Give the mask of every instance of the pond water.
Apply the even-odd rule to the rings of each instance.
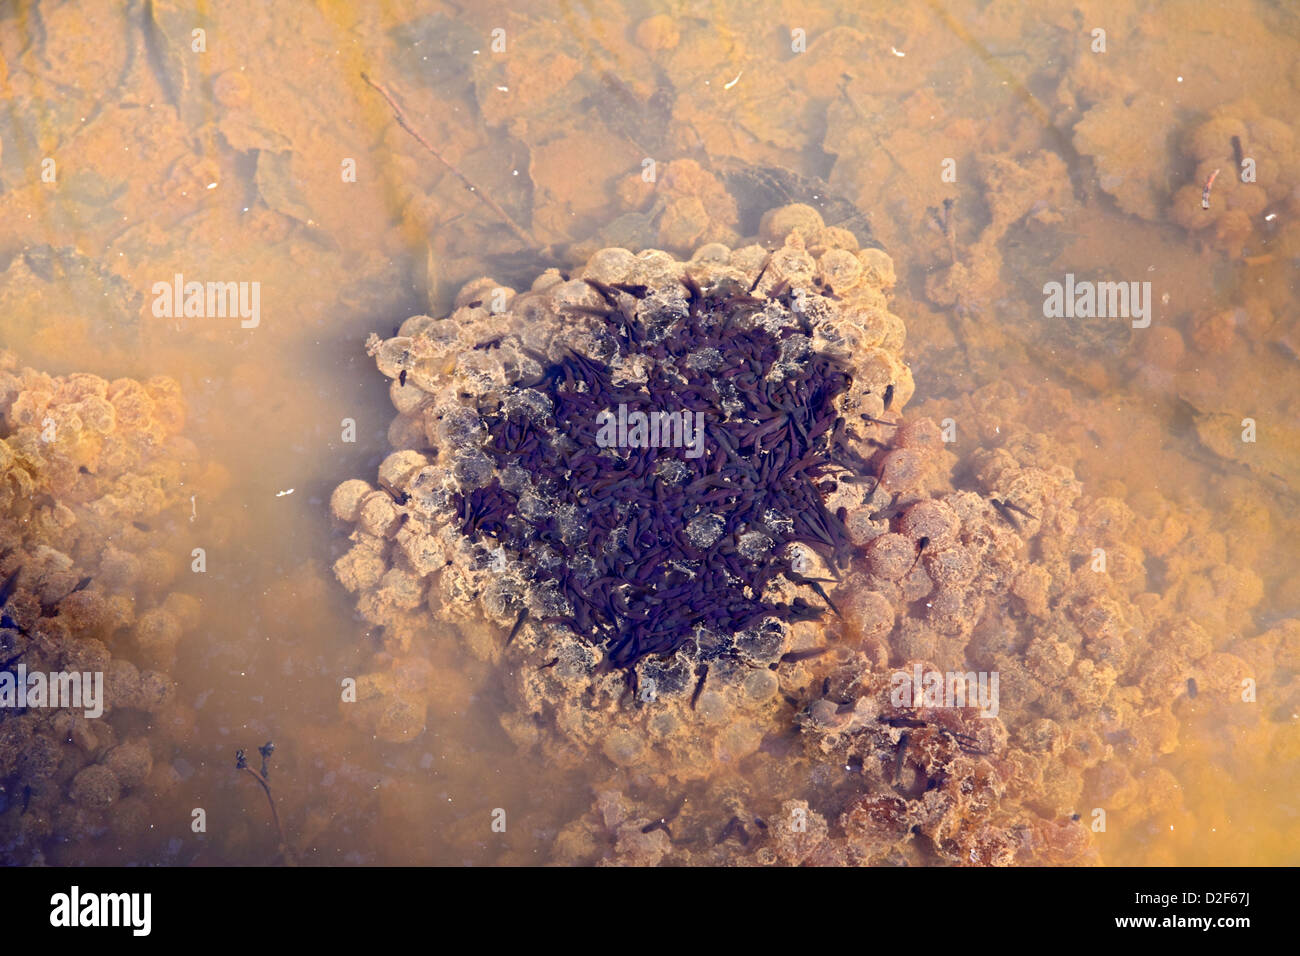
[[[902,353],[916,387],[900,418],[951,424],[951,487],[977,489],[1005,435],[1038,452],[1041,472],[1078,485],[1077,521],[1023,542],[1019,562],[1110,559],[1110,637],[1036,606],[1031,573],[982,602],[975,628],[1017,627],[1024,639],[999,658],[1007,731],[1039,769],[1019,776],[1002,766],[993,813],[1079,824],[1056,862],[1123,864],[1293,864],[1300,861],[1300,574],[1294,546],[1300,457],[1300,319],[1295,268],[1300,254],[1300,15],[1286,4],[921,2],[890,4],[681,3],[115,3],[8,3],[0,13],[0,344],[13,354],[8,370],[178,382],[193,466],[140,533],[175,566],[162,587],[133,598],[138,616],[172,590],[198,598],[197,613],[161,667],[176,684],[167,709],[121,718],[112,740],[68,745],[70,757],[34,783],[17,747],[3,765],[5,862],[399,864],[857,862],[852,850],[760,852],[792,800],[845,838],[845,807],[888,777],[853,770],[833,780],[789,708],[772,710],[755,746],[702,770],[620,765],[609,746],[555,754],[502,718],[521,709],[505,626],[483,630],[502,646],[483,654],[473,625],[423,607],[425,629],[397,646],[332,570],[351,545],[329,502],[340,482],[374,477],[393,447],[393,387],[366,349],[414,315],[448,316],[463,285],[480,277],[522,291],[549,267],[576,275],[599,248],[662,249],[683,260],[707,243],[743,246],[768,208],[798,201],[890,255],[896,275],[887,306],[907,327]],[[78,771],[126,740],[148,740],[153,768],[102,806],[70,796]],[[375,694],[413,683],[397,730],[343,699],[349,678]],[[917,653],[902,619],[884,639],[889,667],[922,658],[985,670],[977,654]],[[36,491],[18,484],[6,521],[35,552]],[[278,835],[260,785],[234,763],[268,741]],[[1095,699],[1070,683],[1100,672],[1105,639],[1125,646]],[[952,863],[916,834],[889,861]],[[136,797],[148,816],[139,826],[113,826],[114,801]],[[6,386],[5,438],[24,427],[15,387]],[[830,672],[814,658],[797,662],[802,686],[820,685]],[[77,558],[92,594],[112,575],[96,560]],[[1052,609],[1070,603],[1058,580],[1044,583]],[[227,310],[206,284],[238,283]],[[643,826],[680,813],[673,835]],[[186,314],[187,282],[205,283]],[[681,735],[722,734],[704,722]]]

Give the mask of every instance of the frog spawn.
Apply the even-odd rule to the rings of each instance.
[[[519,661],[512,691],[518,710],[502,720],[520,741],[550,747],[576,755],[599,748],[618,762],[656,753],[655,762],[691,777],[708,772],[715,749],[678,731],[697,719],[722,720],[729,714],[752,713],[731,727],[719,753],[728,761],[753,750],[778,700],[771,669],[784,654],[820,644],[814,609],[827,607],[815,589],[784,576],[767,576],[743,600],[799,607],[788,619],[758,614],[737,628],[706,614],[681,639],[637,659],[631,672],[605,669],[601,643],[580,632],[573,599],[546,577],[548,570],[573,566],[581,572],[602,556],[564,553],[585,541],[587,508],[558,502],[560,489],[525,467],[485,467],[493,430],[478,410],[520,408],[540,375],[575,353],[608,365],[612,385],[635,388],[661,373],[655,361],[622,347],[602,316],[611,306],[606,289],[618,287],[620,300],[644,298],[650,306],[641,309],[647,342],[664,342],[703,295],[726,287],[759,300],[752,322],[769,330],[807,322],[803,343],[781,347],[771,379],[791,378],[819,356],[842,351],[850,385],[830,414],[855,417],[839,438],[862,460],[874,450],[860,439],[886,436],[886,427],[858,416],[862,407],[884,414],[887,395],[895,410],[905,405],[914,387],[899,356],[901,321],[884,310],[885,259],[878,250],[828,249],[815,261],[795,231],[777,248],[707,246],[688,264],[656,251],[602,250],[593,255],[579,279],[545,272],[526,293],[495,296],[509,306],[492,312],[495,285],[486,279],[463,290],[449,319],[412,318],[389,340],[368,343],[381,371],[394,378],[399,414],[389,434],[420,461],[387,489],[348,481],[335,492],[334,515],[352,526],[352,547],[335,566],[341,582],[359,594],[359,609],[372,623],[382,623],[389,645],[408,649],[423,626],[425,608],[458,625],[475,655]],[[683,536],[692,548],[711,547],[726,537],[742,561],[779,561],[799,577],[831,580],[832,555],[789,538],[799,517],[775,507],[762,512],[762,527],[728,527],[724,509],[704,509],[686,520]],[[549,521],[551,538],[520,550],[497,541],[504,493],[514,499],[513,512]],[[728,351],[706,343],[678,359],[657,359],[681,379],[716,369]],[[841,515],[875,493],[870,483],[840,485],[827,506]],[[693,480],[681,454],[659,456],[655,476],[667,486]],[[421,606],[386,583],[396,571],[399,582],[428,581]],[[719,389],[718,418],[742,415],[745,397]],[[611,530],[606,545],[618,548],[637,530],[630,520]],[[681,582],[701,569],[671,558],[665,567]],[[407,515],[368,520],[363,501]],[[820,293],[823,267],[836,275],[835,300]],[[438,555],[442,562],[414,561],[410,555]],[[875,396],[858,381],[875,382]]]
[[[22,664],[29,674],[59,672],[102,674],[102,715],[87,717],[85,707],[0,709],[0,859],[9,864],[85,864],[112,860],[122,841],[144,839],[181,779],[178,747],[194,728],[194,711],[177,699],[171,672],[179,646],[198,625],[199,601],[172,588],[178,569],[167,548],[168,526],[190,510],[180,491],[198,482],[195,447],[179,435],[185,415],[177,384],[169,379],[107,381],[92,374],[53,376],[19,366],[12,353],[0,353],[0,526],[0,581],[7,583],[0,633],[0,657],[11,674]],[[166,862],[165,850],[154,845],[150,859]]]

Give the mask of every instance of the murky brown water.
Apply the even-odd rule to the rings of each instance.
[[[1287,864],[1300,858],[1297,774],[1300,668],[1294,619],[1300,615],[1295,510],[1300,464],[1300,327],[1295,270],[1300,250],[1300,159],[1292,117],[1300,114],[1300,19],[1286,5],[922,3],[888,5],[660,4],[182,4],[24,3],[0,10],[0,342],[34,370],[179,381],[204,474],[187,515],[167,526],[179,562],[205,548],[206,573],[181,572],[174,586],[202,599],[202,620],[182,641],[171,673],[193,725],[176,744],[177,781],[138,836],[48,849],[54,861],[260,863],[275,858],[277,840],[258,784],[234,770],[234,750],[276,742],[270,779],[293,858],[308,863],[523,863],[551,861],[557,832],[590,811],[596,790],[622,786],[602,754],[563,772],[512,741],[498,719],[508,706],[496,666],[469,656],[449,626],[434,622],[415,653],[433,664],[425,731],[407,742],[385,743],[346,720],[339,682],[372,670],[382,643],[330,571],[348,544],[329,517],[329,494],[344,479],[372,476],[389,449],[390,391],[362,344],[416,314],[446,315],[459,286],[481,274],[522,289],[546,266],[577,267],[603,245],[690,251],[757,233],[753,190],[734,209],[724,190],[734,169],[776,169],[787,198],[857,207],[899,272],[890,309],[904,319],[917,392],[905,417],[957,418],[959,457],[983,441],[963,420],[965,396],[1000,380],[1016,387],[985,405],[1060,442],[1087,495],[1122,499],[1141,517],[1172,512],[1200,542],[1186,555],[1146,561],[1149,604],[1204,625],[1215,653],[1232,654],[1259,683],[1256,704],[1203,694],[1175,706],[1176,740],[1153,764],[1167,771],[1090,838],[1107,864]],[[1151,284],[1151,323],[1044,317],[1044,286],[1066,277]],[[258,319],[156,316],[154,285],[188,280],[260,283]],[[472,191],[403,129],[364,73],[392,95],[416,131],[477,187]],[[720,767],[709,792],[747,788],[745,763]],[[1234,178],[1234,134],[1257,180]],[[1106,800],[1082,792],[1074,805],[1085,818]],[[1218,168],[1208,212],[1199,200],[1210,169]],[[207,833],[191,831],[194,807],[206,809]],[[1239,440],[1244,418],[1256,421],[1257,442]],[[507,809],[507,831],[491,830],[493,809]]]

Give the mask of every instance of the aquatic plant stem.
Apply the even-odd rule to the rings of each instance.
[[[237,768],[248,773],[259,783],[266,795],[275,827],[276,827],[280,842],[279,851],[287,863],[292,864],[293,862],[283,828],[280,821],[269,784],[262,774],[248,766],[244,765]]]
[[[538,248],[536,240],[511,217],[505,210],[436,149],[410,124],[401,108],[387,89],[374,80],[367,73],[361,72],[361,78],[381,95],[389,105],[399,125],[405,130],[436,159],[462,181],[464,185],[505,222],[512,232],[532,249]]]

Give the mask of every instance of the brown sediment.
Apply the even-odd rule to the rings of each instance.
[[[391,108],[398,124],[406,131],[427,151],[458,178],[469,191],[473,193],[486,205],[530,248],[536,247],[536,240],[522,227],[490,196],[436,149],[411,125],[404,112],[387,89],[363,72],[360,78],[381,95]]]

